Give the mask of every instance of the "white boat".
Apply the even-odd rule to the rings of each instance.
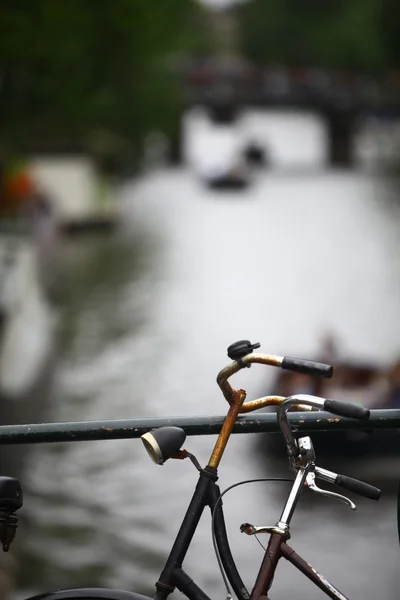
[[[0,239],[0,395],[17,401],[31,390],[40,373],[45,367],[53,335],[55,320],[54,312],[46,297],[40,279],[36,251],[33,240],[26,236],[14,233],[2,233]]]
[[[190,161],[197,176],[209,187],[217,189],[243,189],[251,183],[250,169],[245,158],[243,144],[235,128],[230,125],[219,125],[209,124],[196,132],[196,143]]]
[[[106,231],[111,230],[117,225],[119,217],[115,192],[115,187],[110,177],[100,174],[93,160],[87,154],[77,154],[75,155],[39,155],[30,157],[29,166],[35,180],[39,187],[50,199],[53,210],[57,213],[60,229],[65,233],[77,233],[89,231]]]

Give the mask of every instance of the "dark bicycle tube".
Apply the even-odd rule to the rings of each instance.
[[[173,569],[173,581],[177,588],[191,600],[211,600],[207,594],[201,590],[201,589],[181,568]]]
[[[280,549],[284,540],[282,535],[273,532],[270,536],[267,548],[260,568],[257,577],[256,581],[251,593],[250,600],[257,600],[262,596],[267,596],[272,583],[276,568],[281,555]]]
[[[280,556],[284,557],[309,579],[318,587],[334,600],[347,600],[349,599],[345,596],[331,584],[308,563],[290,547],[286,543],[282,543],[280,550]]]
[[[241,578],[235,564],[231,551],[227,534],[222,505],[222,500],[220,497],[220,490],[218,485],[214,483],[209,487],[210,501],[210,507],[213,512],[215,507],[214,524],[214,528],[216,541],[223,567],[230,583],[237,597],[241,600],[248,600],[250,596],[248,591]]]
[[[176,568],[180,568],[185,557],[205,507],[209,505],[209,488],[217,478],[217,470],[207,467],[200,472],[199,479],[190,503],[176,538],[163,570],[156,585],[157,591],[157,598],[165,599],[172,592],[174,587],[173,580],[173,572]]]

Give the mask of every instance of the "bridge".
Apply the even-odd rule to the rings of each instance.
[[[184,100],[187,107],[198,105],[207,106],[216,122],[233,120],[242,107],[288,108],[307,110],[320,114],[327,127],[329,149],[328,153],[330,164],[339,166],[350,166],[353,161],[353,136],[358,119],[371,114],[384,118],[400,118],[400,72],[390,72],[375,76],[359,73],[308,68],[291,69],[283,67],[272,66],[260,68],[241,60],[208,59],[203,61],[187,60],[180,70],[183,87]]]

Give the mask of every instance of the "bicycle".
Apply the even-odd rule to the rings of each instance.
[[[314,449],[310,437],[295,437],[288,421],[287,412],[292,406],[299,410],[325,410],[333,414],[367,421],[370,411],[358,405],[301,394],[288,397],[268,396],[245,403],[246,391],[233,389],[227,379],[240,370],[257,363],[329,378],[334,374],[332,366],[305,360],[256,353],[252,351],[261,346],[244,340],[228,347],[228,356],[234,361],[218,373],[217,382],[230,407],[206,467],[202,468],[195,456],[182,447],[186,437],[185,431],[179,427],[167,426],[149,431],[140,437],[152,461],[162,466],[168,459],[182,459],[189,458],[199,472],[199,480],[165,565],[155,586],[156,591],[152,598],[135,592],[103,588],[72,588],[47,592],[32,597],[28,600],[70,600],[80,598],[115,600],[165,600],[176,588],[190,600],[210,600],[209,596],[200,588],[182,568],[183,563],[204,509],[208,506],[211,511],[212,536],[218,564],[226,587],[228,600],[232,599],[232,589],[239,600],[267,600],[279,559],[285,558],[331,598],[338,600],[349,600],[332,585],[287,544],[290,534],[290,523],[302,490],[306,487],[313,492],[344,502],[353,510],[357,507],[349,498],[340,494],[319,488],[314,481],[318,478],[336,484],[368,498],[378,500],[381,492],[378,488],[352,478],[337,474],[316,466]],[[232,488],[249,482],[239,482],[221,493],[217,482],[219,465],[238,415],[260,409],[277,404],[277,419],[285,439],[292,478],[265,478],[261,481],[290,481],[292,486],[279,519],[274,526],[255,526],[249,523],[242,524],[239,530],[248,535],[269,534],[269,541],[253,588],[250,594],[241,578],[231,552],[227,535],[222,505],[222,496]],[[22,505],[22,489],[19,480],[3,477],[0,481],[0,540],[7,551],[14,537],[17,524],[16,512]]]

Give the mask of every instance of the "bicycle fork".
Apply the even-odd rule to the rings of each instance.
[[[250,600],[266,600],[273,581],[274,575],[280,558],[285,558],[333,600],[349,600],[345,596],[290,547],[286,542],[290,537],[289,525],[298,501],[299,497],[313,465],[309,463],[299,468],[288,498],[279,520],[275,526],[256,527],[248,523],[243,524],[240,529],[248,535],[263,533],[270,534],[268,545],[254,586],[250,596]]]

